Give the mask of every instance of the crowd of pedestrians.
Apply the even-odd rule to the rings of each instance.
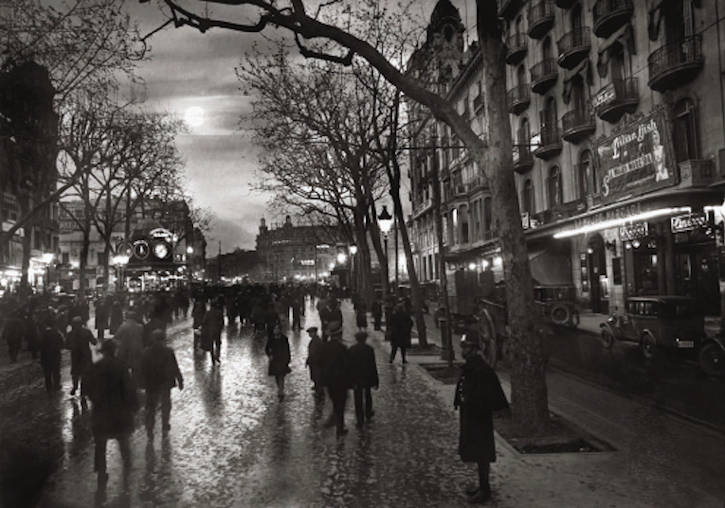
[[[285,378],[290,372],[291,354],[286,329],[300,330],[308,297],[319,315],[320,327],[307,327],[309,339],[305,364],[309,371],[313,394],[318,405],[329,397],[332,409],[324,427],[333,428],[338,439],[347,434],[344,415],[349,392],[353,392],[356,426],[362,429],[374,416],[372,389],[377,391],[380,385],[374,348],[368,344],[367,306],[362,298],[352,295],[356,329],[353,345],[348,348],[343,339],[344,329],[339,294],[313,286],[248,284],[234,287],[204,287],[191,292],[180,290],[174,293],[119,295],[98,298],[93,304],[95,335],[87,326],[91,317],[88,304],[82,296],[66,304],[40,299],[20,303],[9,297],[0,302],[4,323],[2,335],[8,347],[10,361],[16,363],[24,342],[33,360],[39,356],[47,392],[61,390],[61,360],[63,348],[70,350],[71,376],[71,397],[79,393],[83,409],[87,407],[87,398],[92,402],[91,425],[95,443],[95,469],[101,491],[107,482],[106,449],[108,440],[117,439],[125,471],[130,465],[129,439],[141,401],[145,401],[145,427],[150,443],[154,438],[157,409],[161,407],[161,429],[164,436],[170,431],[171,389],[184,389],[184,380],[173,349],[166,344],[166,328],[176,318],[187,318],[191,307],[194,353],[209,353],[212,369],[221,363],[222,333],[225,327],[247,326],[253,329],[255,338],[265,340],[264,351],[268,358],[268,375],[274,378],[278,401],[283,404],[285,397]],[[472,503],[484,502],[490,497],[489,464],[495,460],[492,413],[508,406],[495,373],[483,360],[477,336],[470,333],[461,343],[465,360],[454,403],[461,416],[459,452],[463,461],[477,463],[480,481],[469,492]],[[410,347],[413,323],[409,301],[391,295],[383,300],[376,298],[369,307],[375,331],[385,325],[384,338],[392,345],[388,362],[393,363],[400,350],[402,363],[407,364],[406,351]],[[97,345],[101,358],[94,363],[92,348]]]

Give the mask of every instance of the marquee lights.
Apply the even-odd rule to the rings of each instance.
[[[612,219],[588,225],[573,229],[561,231],[554,234],[553,237],[557,239],[567,238],[578,235],[602,230],[620,226],[632,222],[642,221],[658,217],[683,213],[691,213],[691,207],[672,207],[670,208],[664,208],[648,211],[622,218]]]

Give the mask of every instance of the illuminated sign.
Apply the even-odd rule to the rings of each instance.
[[[626,195],[634,195],[673,185],[676,179],[675,168],[671,151],[671,141],[664,110],[660,108],[647,115],[627,125],[616,134],[598,141],[596,150],[600,167],[598,172],[601,176],[600,188],[603,202],[611,202]]]
[[[303,259],[299,261],[300,265],[305,266],[314,266],[315,264],[315,260],[313,259]]]
[[[622,242],[635,240],[644,238],[648,236],[648,222],[641,222],[639,223],[629,224],[623,225],[619,227],[619,237]]]
[[[692,214],[688,214],[676,216],[671,218],[671,231],[675,233],[688,231],[707,227],[708,223],[707,215],[700,213],[694,213]]]
[[[170,242],[174,238],[172,232],[164,228],[157,228],[149,232],[149,237],[156,239],[162,239]]]

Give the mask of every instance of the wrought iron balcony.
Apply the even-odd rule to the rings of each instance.
[[[533,166],[533,158],[529,145],[515,145],[513,148],[513,170],[519,174],[524,174],[531,170]]]
[[[551,0],[542,0],[537,3],[530,5],[528,11],[528,20],[529,26],[528,35],[535,39],[541,39],[552,27],[554,23],[554,10]]]
[[[680,42],[666,45],[654,51],[648,58],[649,74],[649,80],[648,84],[652,89],[660,92],[676,88],[687,82],[691,81],[701,70],[704,64],[704,59],[702,51],[702,36],[698,34],[685,38]]]
[[[506,57],[506,62],[511,65],[516,65],[523,59],[526,54],[528,45],[528,40],[525,34],[521,33],[516,33],[508,36],[506,43],[507,48]]]
[[[547,160],[561,152],[562,148],[561,136],[557,125],[542,125],[540,132],[540,140],[538,148],[534,152],[535,156],[541,159]]]
[[[507,91],[507,101],[508,109],[510,113],[518,115],[527,109],[530,103],[530,89],[528,83],[520,83],[520,84]]]
[[[558,67],[556,62],[552,57],[541,61],[536,64],[530,69],[531,77],[531,86],[533,91],[539,94],[543,94],[555,84],[558,78]]]
[[[498,0],[498,15],[503,18],[512,19],[521,7],[523,4],[523,0]]]
[[[594,5],[592,10],[593,16],[593,27],[594,33],[597,37],[604,38],[608,37],[632,18],[634,10],[632,0],[598,0]]]
[[[587,56],[591,47],[591,32],[589,27],[579,27],[569,32],[559,39],[557,44],[559,53],[558,62],[560,66],[569,69],[573,68]]]
[[[614,80],[609,84],[602,88],[594,97],[592,102],[597,116],[603,120],[613,123],[618,121],[624,113],[633,113],[637,108],[639,101],[638,78],[634,77],[632,78],[620,79]]]
[[[588,106],[584,108],[577,108],[567,112],[562,117],[562,136],[564,140],[574,143],[577,143],[590,135],[595,131],[595,124],[592,112]]]

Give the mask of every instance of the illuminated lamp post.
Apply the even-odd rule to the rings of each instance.
[[[385,274],[387,278],[387,275],[389,265],[388,256],[388,235],[390,231],[393,224],[393,219],[387,209],[387,206],[384,205],[378,217],[379,225],[384,237],[385,260],[386,266],[386,272]],[[387,286],[388,280],[384,281],[384,286]]]
[[[116,267],[117,271],[117,291],[121,291],[125,285],[123,280],[124,276],[124,267],[128,264],[130,257],[127,255],[123,254],[121,255],[117,255],[112,258],[112,264]]]
[[[351,258],[351,276],[353,293],[357,291],[357,285],[358,287],[356,276],[357,278],[357,273],[355,265],[357,250],[358,250],[357,245],[353,244],[349,245],[349,250]]]

